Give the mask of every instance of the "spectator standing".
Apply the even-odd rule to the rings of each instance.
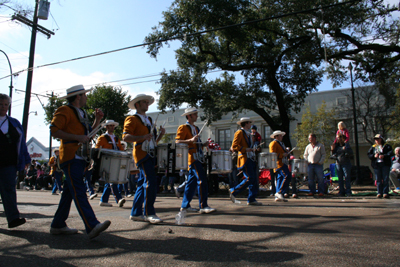
[[[324,196],[324,190],[325,188],[323,170],[323,164],[325,160],[325,148],[323,144],[317,141],[316,135],[314,133],[310,133],[308,138],[309,144],[305,149],[304,155],[304,159],[308,161],[308,180],[310,192],[307,196],[313,196],[316,192],[316,188],[315,181],[317,178],[318,184],[318,190],[319,196]]]
[[[400,182],[398,178],[399,178],[400,172],[400,147],[396,147],[395,150],[395,155],[396,156],[392,157],[392,164],[390,173],[389,177],[395,187],[394,192],[399,193],[400,191]]]
[[[17,207],[16,186],[16,179],[17,171],[23,171],[26,165],[27,165],[32,161],[27,150],[25,138],[23,134],[23,129],[19,121],[7,115],[7,112],[11,104],[11,98],[4,94],[0,94],[0,194],[8,224],[8,228],[18,227],[26,222],[25,218],[21,218]]]
[[[261,136],[257,131],[257,127],[256,125],[252,125],[251,128],[251,134],[253,138],[254,143],[253,146],[256,147],[260,145],[261,144],[261,140],[262,140]]]
[[[348,142],[345,142],[346,136],[340,133],[336,138],[337,142],[335,146],[332,146],[332,158],[336,160],[336,170],[338,175],[339,181],[339,196],[346,196],[344,195],[350,196],[352,195],[351,190],[351,162],[350,160],[353,155],[353,151]],[[344,181],[346,186],[344,188]]]
[[[392,147],[388,144],[386,144],[382,135],[378,134],[374,138],[375,144],[370,148],[368,152],[368,156],[371,161],[371,165],[374,170],[376,180],[377,190],[377,198],[389,198],[389,176],[390,170],[392,163],[391,159],[393,154]]]

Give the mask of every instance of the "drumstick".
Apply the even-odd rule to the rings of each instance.
[[[294,147],[293,149],[288,152],[288,154],[289,154],[297,148],[298,147]]]
[[[152,126],[150,134],[151,133],[152,134],[154,130],[154,128],[156,125],[158,118],[159,114],[158,113],[155,121]]]
[[[208,122],[208,120],[206,120],[203,126],[197,135],[200,136],[203,130],[207,124]]]

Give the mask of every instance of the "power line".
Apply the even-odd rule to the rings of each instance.
[[[4,45],[15,52],[19,54],[25,56],[23,57],[30,58],[26,55],[25,55],[18,51],[9,46],[3,42],[0,41],[0,43]]]
[[[13,75],[21,73],[27,71],[43,67],[51,66],[60,64],[79,60],[108,54],[122,51],[135,48],[168,41],[180,39],[184,39],[188,37],[199,35],[206,33],[222,30],[234,27],[238,27],[250,24],[276,19],[308,12],[315,11],[322,9],[325,9],[337,6],[345,5],[351,3],[356,2],[360,0],[352,0],[348,1],[314,8],[306,10],[298,11],[284,14],[270,17],[251,21],[244,22],[236,24],[223,26],[217,28],[196,32],[158,40],[153,42],[144,43],[112,50],[75,58],[56,62],[46,64],[26,69],[13,73]],[[10,75],[0,78],[0,80],[9,77]]]

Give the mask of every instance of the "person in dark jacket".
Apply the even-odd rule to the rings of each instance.
[[[346,142],[346,137],[343,133],[339,133],[336,138],[337,142],[332,148],[332,154],[331,158],[334,158],[336,161],[336,170],[338,175],[339,181],[339,196],[345,196],[346,193],[348,197],[351,196],[351,162],[350,160],[353,155],[353,151],[348,142]],[[345,181],[346,186],[344,189],[344,182]]]
[[[11,103],[11,98],[4,94],[0,94],[0,193],[8,223],[8,228],[13,228],[22,225],[27,221],[23,218],[21,218],[17,207],[16,188],[16,177],[17,171],[23,171],[26,165],[31,163],[31,159],[27,149],[22,127],[18,120],[11,117],[7,116],[7,112]]]
[[[393,152],[392,147],[388,144],[386,144],[382,135],[378,134],[374,136],[375,144],[370,148],[368,152],[368,156],[371,161],[371,165],[374,170],[375,174],[377,189],[377,198],[389,198],[389,177],[390,169],[392,164],[391,159]]]

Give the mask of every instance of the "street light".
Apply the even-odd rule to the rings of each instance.
[[[6,57],[9,64],[10,72],[10,84],[9,88],[10,88],[9,96],[12,100],[12,96],[13,82],[13,78],[12,78],[13,76],[11,64],[9,59],[6,53],[2,50],[0,50],[0,52],[2,52]],[[11,116],[11,106],[13,105],[9,105],[9,114],[7,115]]]
[[[33,111],[29,112],[29,114],[34,113],[36,117],[37,115],[37,111]]]
[[[350,61],[349,66],[351,83],[352,100],[353,112],[353,117],[354,129],[356,148],[356,164],[357,168],[356,175],[356,184],[360,184],[360,167],[359,152],[358,133],[356,115],[355,95],[354,91],[355,91],[353,84],[353,77],[352,72],[353,68],[351,63]]]

